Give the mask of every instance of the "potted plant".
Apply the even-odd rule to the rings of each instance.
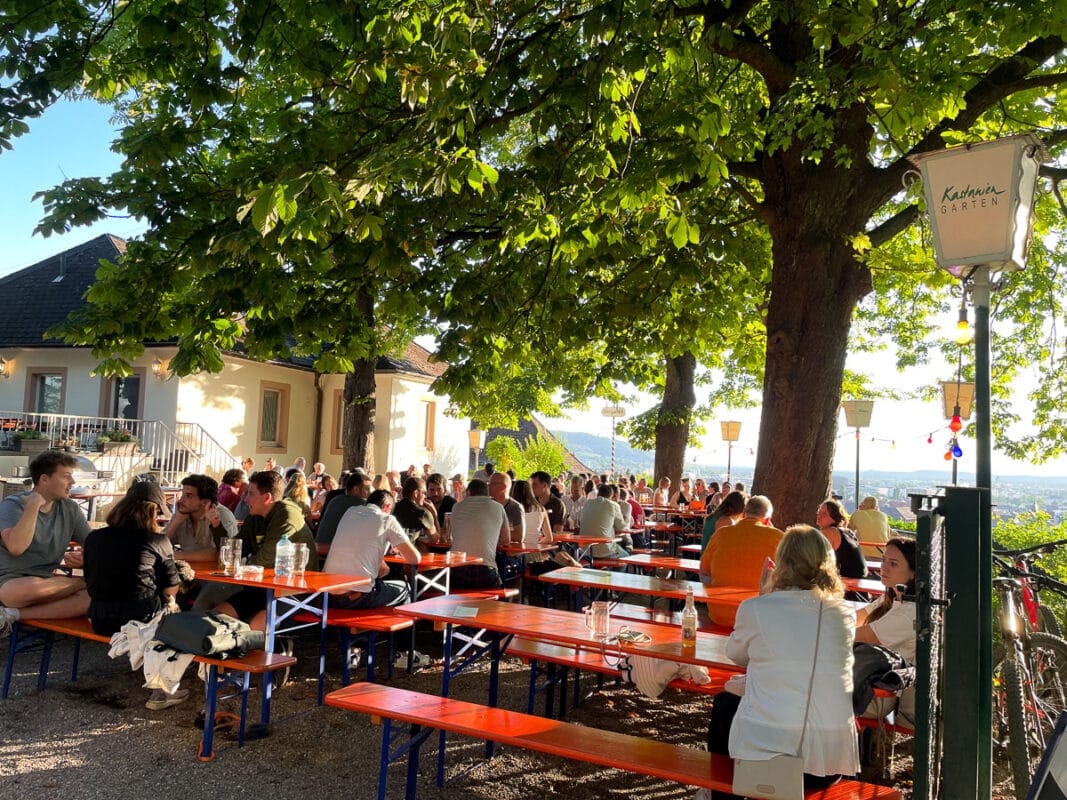
[[[49,450],[51,446],[51,440],[40,431],[33,429],[18,430],[13,434],[18,444],[18,448],[19,452],[36,454]]]
[[[97,447],[106,455],[134,455],[137,451],[137,437],[133,436],[128,430],[115,430],[99,435],[96,440]]]

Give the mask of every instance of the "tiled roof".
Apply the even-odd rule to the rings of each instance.
[[[125,252],[125,241],[117,237],[105,234],[4,277],[0,281],[0,295],[5,299],[0,314],[0,346],[66,346],[58,339],[43,340],[43,333],[66,318],[72,311],[84,305],[84,293],[94,280],[101,259],[114,261]]]
[[[93,282],[101,259],[114,261],[126,251],[125,240],[105,234],[0,279],[0,295],[8,300],[0,309],[0,347],[33,346],[67,346],[59,339],[42,339],[44,331],[62,321],[74,310],[84,305],[84,293]],[[378,356],[376,367],[377,372],[399,372],[435,379],[445,372],[446,365],[430,361],[430,352],[412,341],[401,356]],[[293,354],[283,362],[305,369],[313,369],[314,357]],[[237,355],[244,355],[244,349],[239,344],[233,352]],[[296,340],[289,340],[290,347],[295,348]],[[18,298],[19,302],[10,302],[11,298]]]
[[[430,362],[430,352],[414,342],[410,342],[407,347],[403,357],[387,356],[379,356],[376,367],[378,372],[402,372],[415,374],[435,379],[444,373],[446,369],[446,364]]]

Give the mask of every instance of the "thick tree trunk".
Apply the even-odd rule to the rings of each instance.
[[[355,362],[353,371],[345,376],[344,401],[343,469],[350,470],[357,468],[369,470],[373,467],[374,431],[376,411],[375,404],[375,389],[376,357],[359,360]]]
[[[696,359],[692,353],[686,353],[680,356],[667,358],[665,364],[665,379],[663,396],[655,432],[655,456],[654,477],[656,481],[665,476],[671,479],[672,493],[679,485],[683,468],[692,414],[696,401],[694,385],[695,381]]]
[[[841,235],[813,236],[809,218],[798,217],[771,224],[774,264],[766,324],[767,350],[759,449],[752,491],[767,495],[774,506],[774,521],[779,528],[796,523],[814,523],[818,505],[830,492],[842,384],[851,318],[855,305],[870,288],[869,272],[853,260],[850,248]],[[799,208],[811,208],[799,200]]]
[[[353,371],[346,375],[343,393],[344,407],[343,451],[343,468],[347,470],[358,468],[368,470],[374,467],[374,432],[376,412],[375,393],[375,383],[377,356],[371,353],[368,357],[354,361]],[[369,330],[373,331],[375,322],[373,299],[365,289],[357,292],[354,301],[359,311],[363,316]],[[377,465],[383,473],[388,465]]]

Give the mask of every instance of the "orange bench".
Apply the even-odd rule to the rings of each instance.
[[[327,695],[326,704],[370,715],[374,721],[384,720],[378,798],[384,800],[388,766],[407,754],[409,760],[407,800],[415,800],[420,747],[434,730],[438,730],[659,778],[673,782],[727,792],[731,791],[733,766],[731,758],[691,747],[525,714],[376,684],[358,683]],[[808,800],[901,800],[901,794],[893,788],[852,781],[843,781],[828,789],[807,791]],[[391,724],[394,720],[410,726],[409,730],[399,730],[394,737]],[[438,772],[438,785],[443,785],[443,771]]]
[[[505,650],[506,654],[515,656],[530,664],[530,676],[527,713],[534,713],[535,696],[539,692],[545,692],[545,717],[566,717],[567,682],[570,670],[574,669],[574,706],[580,703],[580,672],[585,671],[598,673],[598,689],[603,675],[620,678],[619,669],[606,663],[599,648],[578,648],[519,637],[514,637]],[[721,693],[726,680],[738,670],[708,670],[712,681],[707,684],[698,684],[692,681],[679,679],[672,680],[667,686],[674,689],[710,695]],[[546,680],[538,686],[537,682],[541,663],[548,665]],[[552,690],[559,686],[559,715],[554,714],[555,696]]]
[[[208,761],[214,759],[213,738],[216,724],[234,715],[216,713],[219,688],[229,685],[236,687],[241,696],[241,713],[234,722],[238,725],[238,747],[244,744],[248,693],[251,674],[266,674],[293,666],[297,661],[296,657],[254,650],[239,658],[218,659],[205,656],[194,656],[194,662],[206,664],[208,674],[205,683],[205,718],[204,733],[198,752],[198,759]],[[2,692],[2,699],[8,698],[15,655],[37,641],[35,637],[20,636],[22,627],[34,628],[44,632],[44,642],[38,676],[38,691],[45,691],[55,634],[65,635],[74,639],[74,648],[71,681],[77,680],[81,641],[86,640],[109,644],[110,637],[95,633],[87,617],[58,619],[20,620],[13,627],[9,644],[8,657]],[[239,678],[225,673],[241,673]]]
[[[413,618],[400,615],[391,607],[346,610],[328,608],[325,626],[338,628],[342,656],[342,685],[347,686],[351,681],[349,657],[352,633],[368,633],[367,662],[367,681],[373,682],[375,677],[377,633],[388,633],[388,651],[387,674],[392,679],[395,632],[412,628],[414,624]],[[323,703],[324,693],[325,645],[325,630],[321,628],[319,666],[319,703]],[[299,612],[294,615],[294,622],[319,625],[320,617],[306,612]]]

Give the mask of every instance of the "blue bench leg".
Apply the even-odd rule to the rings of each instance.
[[[238,735],[238,748],[243,747],[247,714],[247,709],[251,675],[249,671],[244,671],[241,686],[242,697],[241,706]]]
[[[198,754],[198,759],[202,761],[209,761],[214,759],[213,742],[217,701],[218,677],[217,666],[209,664],[207,672],[204,729],[200,752]]]
[[[377,633],[374,631],[367,632],[368,637],[367,658],[367,681],[372,683],[375,682],[376,654],[376,641]],[[389,666],[389,674],[391,678],[392,663]]]
[[[2,700],[8,698],[13,669],[14,661],[16,652],[20,649],[19,643],[21,628],[20,623],[14,622],[10,636],[5,671],[2,689]]]
[[[71,675],[71,681],[76,683],[78,676],[78,672],[80,655],[81,639],[76,638],[74,641],[74,648]]]
[[[342,686],[348,686],[351,681],[350,666],[349,662],[351,647],[351,630],[345,627],[339,627],[338,630],[342,655]]]
[[[390,761],[391,727],[392,720],[388,718],[383,718],[383,727],[382,746],[379,771],[378,796],[378,800],[385,800],[385,796],[387,780],[388,768]]]
[[[52,648],[54,641],[54,632],[46,630],[44,638],[44,647],[42,654],[38,679],[38,691],[42,692],[45,690],[52,652]]]

